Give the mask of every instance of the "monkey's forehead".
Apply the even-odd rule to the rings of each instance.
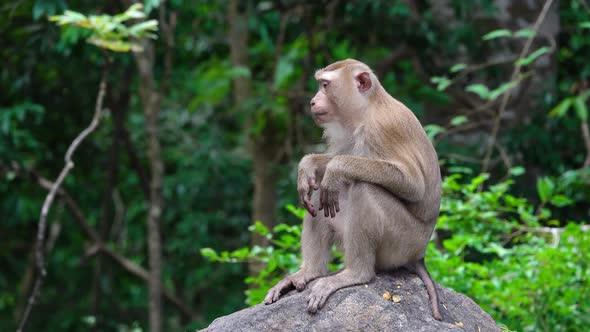
[[[340,75],[339,72],[344,71],[350,72],[367,71],[371,72],[372,71],[369,66],[357,60],[353,59],[348,59],[336,62],[324,68],[320,69],[316,71],[314,76],[316,80],[331,80]]]
[[[320,69],[316,71],[314,76],[316,80],[320,81],[321,80],[325,80],[330,81],[334,79],[338,74],[338,70],[334,71],[327,71],[324,69]]]

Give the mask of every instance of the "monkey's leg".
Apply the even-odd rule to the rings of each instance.
[[[408,264],[410,268],[418,275],[425,285],[431,304],[432,311],[433,317],[437,320],[442,321],[442,317],[439,310],[439,302],[437,290],[435,286],[434,282],[427,269],[423,258],[415,262]]]
[[[369,221],[356,217],[353,223],[357,223],[357,227],[353,226],[349,227],[345,232],[344,237],[344,254],[346,268],[337,274],[321,278],[313,285],[308,300],[308,312],[315,313],[322,308],[330,295],[339,289],[355,285],[366,283],[373,279],[375,275],[375,249],[370,243],[366,227],[358,227],[364,221]]]
[[[302,254],[303,262],[300,270],[277,283],[274,287],[269,290],[265,298],[264,303],[269,304],[276,302],[284,294],[295,288],[301,292],[309,282],[328,273],[328,265],[330,258],[330,247],[333,237],[333,232],[328,219],[320,216],[314,218],[308,212],[304,218],[302,236]]]

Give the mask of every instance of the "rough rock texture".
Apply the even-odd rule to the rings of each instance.
[[[417,276],[406,271],[402,270],[384,274],[379,274],[376,280],[367,285],[363,285],[341,289],[330,296],[325,306],[315,316],[306,312],[306,302],[310,287],[300,293],[293,291],[284,296],[276,303],[269,305],[260,304],[217,319],[202,332],[241,331],[402,331],[408,332],[417,331],[429,332],[462,331],[500,331],[493,319],[468,297],[437,285],[441,302],[441,313],[445,321],[440,322],[433,319],[425,287]],[[384,292],[399,296],[402,300],[397,303],[383,299]]]

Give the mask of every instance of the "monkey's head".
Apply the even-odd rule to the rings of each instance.
[[[367,110],[369,99],[379,84],[378,80],[369,67],[362,62],[352,59],[345,60],[336,62],[315,72],[315,78],[319,84],[319,89],[315,96],[311,99],[311,110],[314,120],[318,125],[322,125],[337,122],[345,126],[353,126],[361,121]]]

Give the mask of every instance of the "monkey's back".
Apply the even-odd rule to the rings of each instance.
[[[419,202],[405,202],[408,209],[419,219],[434,226],[439,213],[441,194],[441,177],[437,154],[423,127],[415,115],[410,109],[383,90],[386,95],[384,99],[379,101],[379,108],[374,110],[367,119],[368,131],[377,134],[369,135],[367,145],[371,147],[368,151],[373,157],[394,162],[399,162],[409,168],[412,175],[421,177],[424,182],[424,196]]]

